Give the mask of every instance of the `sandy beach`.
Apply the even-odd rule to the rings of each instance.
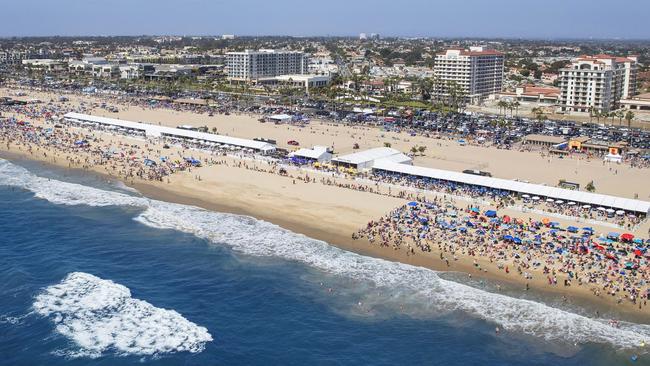
[[[192,205],[211,210],[247,215],[264,220],[351,251],[443,271],[457,271],[523,288],[527,282],[533,291],[539,291],[558,298],[565,296],[569,302],[594,302],[604,312],[618,313],[623,317],[650,319],[650,309],[645,306],[640,309],[630,303],[617,304],[614,297],[594,297],[588,286],[547,286],[545,277],[538,274],[529,280],[500,271],[487,259],[461,255],[448,266],[440,258],[442,253],[436,247],[430,252],[407,255],[406,251],[372,245],[366,240],[352,240],[352,233],[414,198],[429,199],[444,199],[459,206],[472,203],[471,199],[433,192],[421,192],[405,189],[404,197],[396,197],[394,190],[390,196],[388,186],[376,185],[349,177],[337,177],[308,169],[292,168],[285,177],[273,173],[271,165],[267,162],[228,156],[215,156],[201,151],[190,151],[193,156],[213,163],[172,174],[159,181],[148,181],[120,176],[119,167],[84,165],[84,156],[45,147],[30,149],[24,145],[8,143],[0,145],[6,159],[26,158],[65,168],[82,169],[113,179],[119,179],[149,198]],[[363,149],[380,146],[389,141],[392,147],[405,152],[415,145],[427,145],[426,155],[413,159],[416,165],[452,170],[475,169],[487,170],[497,177],[555,185],[560,178],[583,184],[593,180],[598,192],[646,200],[650,197],[650,169],[632,168],[624,165],[610,166],[598,160],[548,158],[537,153],[498,149],[480,146],[460,146],[454,141],[385,131],[369,127],[352,127],[316,121],[306,128],[257,122],[257,115],[201,115],[189,112],[127,106],[115,103],[120,112],[113,113],[100,109],[91,110],[91,114],[176,127],[182,124],[215,127],[218,133],[245,138],[262,137],[276,139],[280,147],[288,148],[287,140],[298,140],[302,146],[322,145],[331,146],[339,153],[351,153],[355,142]],[[147,141],[93,132],[105,144],[124,144],[150,150],[153,155],[160,147],[149,146]],[[540,220],[546,215],[505,207],[498,212],[515,217],[527,217]],[[91,97],[70,96],[69,104],[78,105],[83,101],[102,101]],[[30,92],[30,97],[46,100],[57,100],[58,95]],[[635,233],[646,236],[649,225],[647,221],[634,229]],[[597,232],[612,231],[612,226],[591,224]],[[173,146],[166,154],[173,156],[188,152]],[[569,218],[553,218],[564,226],[577,223]],[[0,90],[0,95],[10,95],[13,91]],[[44,120],[30,119],[35,124],[45,124]],[[330,179],[337,184],[322,184],[324,179]],[[472,262],[477,260],[480,264],[479,270]]]
[[[555,157],[541,156],[539,152],[531,152],[491,148],[476,144],[460,145],[454,140],[411,136],[405,130],[399,133],[376,128],[338,124],[313,120],[307,128],[258,122],[260,115],[233,114],[229,115],[219,114],[209,115],[180,111],[123,105],[115,98],[99,98],[91,96],[68,95],[71,104],[105,103],[109,106],[116,106],[119,111],[115,113],[99,108],[93,110],[94,115],[175,127],[180,125],[207,126],[211,131],[214,127],[219,134],[251,139],[261,137],[275,139],[279,147],[293,150],[297,148],[286,143],[290,140],[297,140],[303,148],[318,145],[333,147],[337,153],[344,154],[353,152],[353,146],[356,142],[361,150],[381,146],[386,142],[396,149],[407,153],[414,146],[427,146],[424,156],[417,154],[414,158],[414,165],[456,171],[475,169],[489,171],[495,178],[516,179],[533,183],[555,186],[560,179],[578,183],[583,187],[593,180],[597,193],[609,194],[623,197],[650,200],[650,185],[644,183],[650,180],[650,169],[633,168],[627,165],[606,164],[596,157],[590,160],[579,156],[561,159]],[[43,101],[58,100],[58,94],[27,91],[30,98]],[[13,95],[16,90],[0,89],[0,95]]]

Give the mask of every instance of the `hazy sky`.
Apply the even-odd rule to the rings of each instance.
[[[357,35],[362,32],[399,36],[463,37],[606,38],[625,38],[650,39],[650,0],[445,0],[229,0],[20,0],[16,1],[2,0],[0,16],[0,36],[61,35],[112,35],[171,34],[184,35],[225,34],[248,35]]]

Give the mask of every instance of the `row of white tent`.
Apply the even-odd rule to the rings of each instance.
[[[111,118],[95,116],[71,112],[64,115],[64,119],[69,122],[86,123],[95,123],[100,125],[109,126],[144,132],[146,136],[155,137],[167,137],[189,139],[227,146],[234,146],[247,149],[251,149],[266,154],[273,152],[276,148],[270,143],[227,136],[213,134],[189,130],[136,122],[122,120]]]
[[[650,202],[607,195],[571,190],[504,179],[474,175],[456,172],[396,163],[379,159],[373,166],[373,170],[396,173],[418,177],[434,179],[489,188],[530,195],[577,203],[621,210],[629,212],[646,214],[650,213]]]

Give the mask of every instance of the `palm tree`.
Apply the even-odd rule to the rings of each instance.
[[[325,93],[329,103],[331,103],[335,112],[336,112],[337,109],[338,95],[339,92],[338,85],[334,85],[332,84],[327,88]]]
[[[420,93],[421,99],[422,101],[431,100],[431,96],[433,87],[433,82],[431,79],[427,78],[422,78],[418,80],[418,86]]]
[[[516,112],[516,116],[518,116],[518,111],[520,106],[520,102],[517,100],[516,100],[511,104],[513,108],[514,108]]]
[[[508,102],[504,101],[505,100],[500,100],[497,104],[497,105],[499,109],[499,114],[503,114],[505,117],[505,113],[506,111],[508,106]],[[503,113],[500,112],[503,110]]]
[[[631,126],[631,122],[635,117],[634,113],[631,111],[627,111],[627,113],[625,115],[625,120],[627,121],[628,127],[629,129]]]
[[[622,120],[625,116],[624,110],[620,109],[616,111],[616,115],[619,119],[619,126],[622,125]]]
[[[417,146],[413,146],[410,150],[413,155],[414,155],[418,152],[418,148]]]
[[[431,77],[432,95],[432,102],[438,102],[440,98],[441,92],[441,87],[442,83],[438,77],[434,75],[434,76]]]
[[[611,123],[613,126],[614,122],[614,118],[616,117],[616,112],[614,111],[610,111],[612,112],[609,112],[607,116],[611,118]]]
[[[535,115],[537,119],[540,123],[544,121],[547,117],[544,113],[542,108],[540,107],[536,107],[531,110],[534,115],[535,113]]]
[[[420,155],[424,156],[424,153],[426,150],[427,149],[426,146],[419,146],[418,149],[418,153],[419,151]]]
[[[464,104],[465,93],[460,85],[455,81],[451,81],[447,83],[447,93],[449,97],[450,105],[455,113],[458,113],[461,108],[461,104]]]

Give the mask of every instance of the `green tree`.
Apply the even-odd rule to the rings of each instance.
[[[627,121],[628,127],[629,129],[631,126],[631,122],[635,117],[634,113],[631,111],[627,111],[627,113],[625,115],[625,120]]]
[[[519,101],[515,100],[515,101],[511,103],[511,108],[514,108],[516,112],[517,117],[518,116],[518,112],[520,105],[521,105]]]
[[[620,118],[619,119],[619,126],[622,125],[622,120],[625,116],[625,112],[621,109],[620,109],[616,111],[616,117]]]
[[[500,100],[497,104],[497,105],[499,109],[499,114],[502,114],[505,118],[505,113],[507,109],[509,103],[503,100]]]
[[[420,155],[424,156],[424,153],[426,150],[427,149],[426,146],[419,146],[418,149],[418,153],[419,151]]]

